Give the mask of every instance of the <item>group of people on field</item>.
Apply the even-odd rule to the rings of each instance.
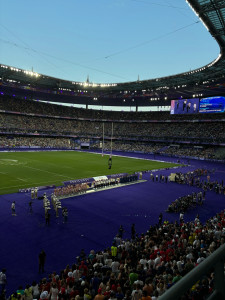
[[[77,184],[73,184],[67,185],[63,187],[58,187],[54,189],[54,193],[57,198],[64,198],[68,196],[73,196],[79,194],[86,193],[86,192],[89,187],[89,183],[84,182],[84,183]]]

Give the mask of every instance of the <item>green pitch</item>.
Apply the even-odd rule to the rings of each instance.
[[[148,160],[136,159],[125,157],[113,156],[112,161],[113,161],[111,170],[108,169],[108,161],[109,155],[104,155],[104,158],[99,154],[95,154],[83,152],[60,151],[58,152],[22,152],[0,153],[0,194],[4,194],[16,192],[21,188],[26,188],[30,187],[55,184],[56,185],[62,185],[62,182],[75,179],[88,178],[97,176],[121,173],[132,173],[138,171],[142,171],[154,169],[167,168],[175,166],[176,164],[160,162]]]

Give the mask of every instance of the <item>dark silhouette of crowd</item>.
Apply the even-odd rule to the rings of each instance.
[[[156,226],[150,226],[148,231],[144,234],[138,234],[135,228],[135,224],[132,224],[131,231],[131,239],[122,239],[124,230],[122,225],[121,225],[115,238],[112,242],[112,246],[106,249],[98,251],[92,250],[87,254],[83,248],[72,264],[67,266],[59,272],[54,271],[40,281],[41,282],[32,281],[19,287],[10,297],[11,300],[22,299],[56,299],[96,300],[100,299],[105,300],[111,299],[124,300],[133,300],[140,299],[144,300],[157,299],[189,272],[203,261],[219,247],[224,244],[225,238],[225,212],[222,211],[215,216],[211,218],[204,224],[201,223],[199,215],[197,215],[194,221],[185,223],[181,217],[179,224],[177,221],[171,223],[163,219],[163,215],[160,213],[159,222]],[[186,293],[182,297],[183,300],[203,300],[213,292],[215,282],[214,273],[211,271],[204,276]],[[3,294],[1,299],[6,299]]]
[[[215,170],[199,169],[193,170],[195,171],[184,173],[176,173],[175,180],[176,183],[181,184],[187,184],[190,186],[195,186],[202,189],[204,194],[207,191],[214,191],[215,193],[225,195],[225,188],[223,180],[220,181],[216,180],[211,181],[211,177],[210,175],[215,172]]]
[[[206,194],[204,190],[204,192],[200,191],[199,193],[193,192],[190,194],[183,196],[179,197],[168,206],[167,211],[168,212],[185,212],[191,208],[195,208],[198,205],[202,205],[205,200],[206,196],[205,194]]]

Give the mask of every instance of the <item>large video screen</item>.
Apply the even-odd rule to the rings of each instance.
[[[200,102],[199,109],[199,113],[220,113],[225,112],[225,97],[219,96],[215,97],[210,97],[201,99]]]
[[[192,99],[172,100],[171,101],[171,105],[170,114],[191,114],[198,113],[199,109],[199,98],[194,98]]]

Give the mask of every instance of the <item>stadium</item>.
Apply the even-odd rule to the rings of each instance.
[[[221,52],[218,57],[202,67],[174,75],[150,79],[113,83],[92,83],[88,75],[85,82],[67,80],[1,63],[0,68],[0,233],[0,285],[1,299],[50,299],[103,300],[200,299],[225,299],[224,270],[225,250],[224,246],[225,234],[225,58],[225,2],[220,0],[186,0],[189,7],[216,41]],[[119,106],[122,110],[116,111]]]

